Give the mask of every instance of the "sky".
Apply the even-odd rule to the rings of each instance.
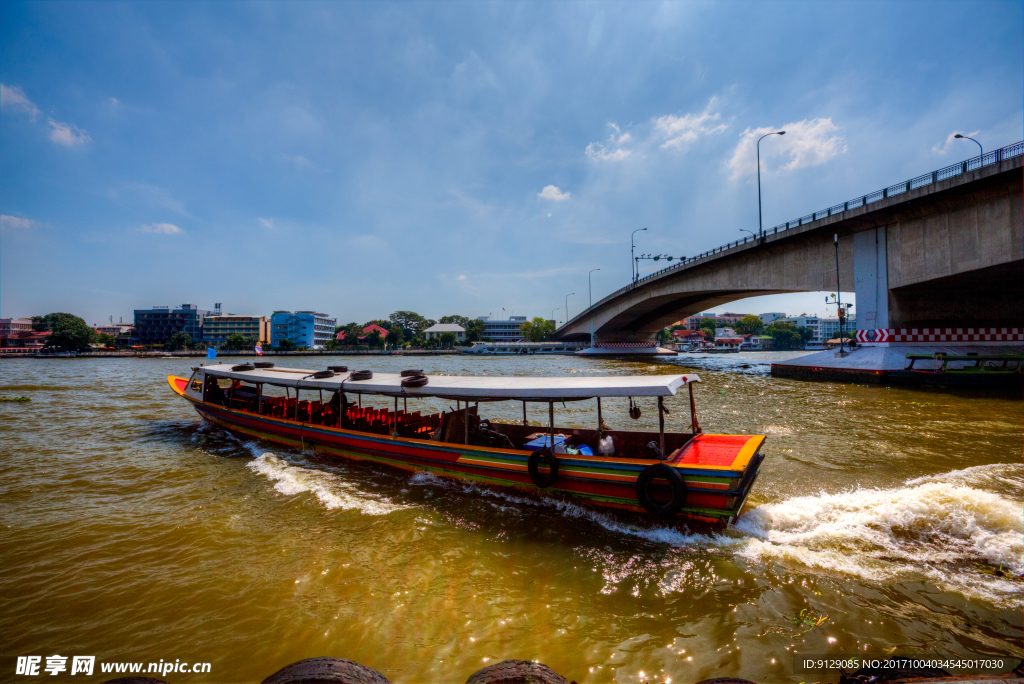
[[[565,317],[595,301],[629,283],[631,231],[639,253],[692,255],[758,230],[755,139],[765,131],[786,130],[761,142],[762,221],[767,228],[978,154],[976,144],[951,137],[963,132],[991,150],[1024,139],[1024,15],[1022,2],[524,2],[5,2],[0,4],[0,315],[19,317],[67,310],[93,323],[132,318],[134,309],[188,302],[241,314],[317,309],[347,324],[410,309],[424,315]],[[714,311],[826,313],[822,293],[799,293],[736,301]]]

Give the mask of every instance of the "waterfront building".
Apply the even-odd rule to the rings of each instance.
[[[429,340],[436,338],[440,338],[443,333],[450,332],[456,335],[457,340],[461,342],[465,340],[465,329],[457,324],[435,324],[424,331],[425,339]]]
[[[799,316],[791,316],[778,319],[778,322],[786,322],[791,323],[798,328],[805,327],[811,331],[811,336],[805,343],[805,348],[810,349],[822,349],[826,338],[822,336],[821,323],[821,319],[817,316],[808,316],[806,313]]]
[[[306,347],[310,349],[322,349],[327,342],[335,336],[336,319],[330,318],[326,314],[309,311],[292,312],[288,311],[274,311],[271,317],[270,326],[270,342],[272,347],[278,347],[283,339],[288,339],[299,347]]]
[[[672,337],[676,344],[676,350],[687,350],[696,349],[704,346],[706,339],[706,334],[700,330],[678,329],[672,332]]]
[[[492,320],[487,316],[481,316],[476,319],[483,321],[485,325],[482,336],[496,342],[515,342],[523,340],[523,335],[521,331],[521,326],[528,321],[526,316],[511,316],[507,319],[498,319]],[[551,324],[555,321],[547,321]]]
[[[4,318],[0,320],[0,337],[7,336],[17,332],[28,332],[32,331],[32,320],[29,318]]]
[[[699,328],[701,322],[708,319],[712,320],[716,320],[716,314],[712,313],[701,313],[686,318],[685,323],[688,329],[695,330]]]
[[[725,313],[715,315],[716,321],[717,323],[728,324],[734,324],[743,318],[751,314],[725,312]]]
[[[715,336],[716,340],[720,338],[735,338],[741,336],[731,327],[715,327]]]
[[[389,331],[377,324],[373,323],[363,328],[363,334],[356,337],[360,341],[365,340],[366,337],[376,332],[379,336],[381,340],[385,339]],[[346,334],[343,330],[336,333],[336,340],[342,341],[346,338]]]
[[[130,335],[134,332],[134,328],[133,324],[127,323],[115,323],[117,324],[99,325],[95,325],[94,327],[97,333],[111,335],[116,337],[122,334]]]
[[[783,312],[769,312],[760,314],[758,316],[764,325],[767,326],[787,316],[787,314]]]
[[[32,349],[37,349],[42,348],[51,332],[47,331],[38,332],[29,330],[19,330],[7,335],[0,336],[0,347],[7,348]]]
[[[264,344],[270,341],[270,320],[267,316],[240,315],[230,314],[214,314],[206,317],[203,326],[203,342],[208,345],[213,345],[225,343],[229,335],[238,334]]]
[[[826,341],[834,338],[838,338],[840,330],[838,317],[828,318],[819,318],[821,329],[821,338]],[[856,316],[850,315],[845,320],[843,324],[843,332],[850,334],[856,334]]]
[[[141,345],[164,344],[177,332],[185,332],[195,341],[200,341],[202,337],[202,328],[205,317],[210,313],[208,310],[198,309],[196,305],[187,303],[176,309],[171,309],[167,306],[155,306],[147,310],[134,310],[135,334]]]

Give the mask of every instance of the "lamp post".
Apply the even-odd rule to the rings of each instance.
[[[592,309],[592,273],[602,269],[598,268],[593,268],[588,273],[588,286],[589,304],[589,308]],[[593,328],[594,324],[593,319],[593,313],[591,310],[591,341],[591,347],[593,347],[594,341],[594,332]]]
[[[979,145],[981,159],[983,163],[984,152],[981,143],[974,139],[964,135],[956,134],[954,137],[958,139],[967,139],[972,141]]]
[[[636,232],[645,231],[648,229],[645,227],[640,229],[634,230],[631,235],[631,261],[634,261],[631,265],[631,273],[633,276],[633,281],[635,284],[637,277],[637,271],[636,267],[635,254],[634,237]]]
[[[745,229],[739,229],[743,232],[746,232],[751,234],[755,239],[756,241],[757,237],[757,234],[756,234],[752,231]]]
[[[759,235],[763,236],[761,201],[760,167],[759,154],[759,144],[764,138],[773,135],[784,135],[786,131],[770,132],[762,136],[758,139],[756,147],[757,147],[757,167],[758,189],[759,215]]]
[[[577,293],[570,293],[566,295],[566,308],[565,306],[566,313],[566,322],[568,322],[569,318],[568,306],[567,301],[568,301],[568,297],[571,296],[575,295]]]
[[[555,307],[552,311],[551,315],[551,319],[554,321],[555,320],[554,313],[556,311],[561,307]],[[555,321],[556,323],[557,325],[557,321]]]

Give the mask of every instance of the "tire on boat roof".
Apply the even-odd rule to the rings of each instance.
[[[421,369],[410,369],[401,371],[400,376],[403,377],[410,377],[414,376],[425,375]]]
[[[401,380],[401,386],[414,388],[424,386],[428,384],[428,380],[427,376],[423,374],[405,377]]]
[[[663,463],[658,463],[647,467],[641,473],[636,482],[636,494],[639,501],[644,508],[654,516],[666,518],[674,516],[686,502],[688,489],[683,479],[675,469]],[[651,493],[651,486],[654,480],[659,478],[667,481],[671,489],[672,495],[669,501],[662,503],[655,500]]]
[[[336,372],[348,372],[348,367],[344,365],[329,365],[327,369]]]
[[[481,669],[471,675],[467,680],[466,684],[568,684],[568,681],[544,664],[531,661],[515,660],[506,660]]]
[[[274,362],[256,362],[253,364],[255,368],[270,368],[274,367]]]
[[[349,380],[359,381],[372,379],[373,375],[373,372],[369,370],[362,370],[360,371],[355,371],[350,375]]]
[[[528,462],[528,470],[531,480],[539,487],[543,489],[551,486],[558,479],[558,460],[549,449],[544,448],[533,452],[530,456]],[[539,469],[541,460],[546,460],[549,470],[546,476],[541,473]]]
[[[392,684],[383,674],[371,668],[349,660],[340,658],[318,657],[302,660],[288,665],[264,680],[262,684],[295,684],[314,683],[357,684]]]
[[[313,373],[311,376],[314,379],[324,379],[334,377],[335,373],[333,370],[324,370]]]
[[[247,371],[254,370],[255,366],[250,363],[243,363],[245,364],[240,364],[232,366],[231,370],[232,372]]]

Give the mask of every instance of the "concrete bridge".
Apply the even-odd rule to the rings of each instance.
[[[688,259],[624,287],[593,305],[554,331],[554,340],[588,340],[593,325],[596,343],[649,342],[664,327],[684,317],[740,299],[760,295],[837,289],[837,268],[834,235],[838,235],[841,290],[856,292],[856,321],[860,330],[903,328],[1024,328],[1024,143],[1018,143],[771,228],[760,240],[749,237]]]

